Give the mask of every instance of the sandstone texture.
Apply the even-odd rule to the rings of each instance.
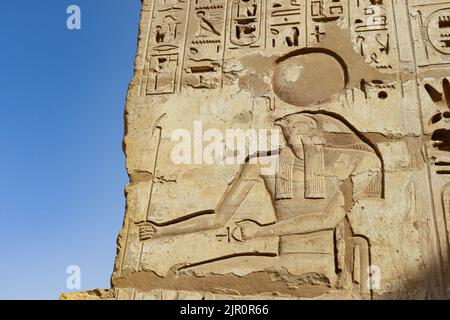
[[[130,182],[126,189],[126,212],[123,226],[120,232],[111,290],[63,295],[65,299],[444,299],[450,287],[449,239],[450,217],[450,81],[450,2],[423,0],[143,0],[135,75],[130,85],[126,103],[124,149]]]

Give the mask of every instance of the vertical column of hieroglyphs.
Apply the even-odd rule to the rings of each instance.
[[[391,1],[385,0],[360,0],[353,1],[350,10],[349,19],[352,32],[353,42],[357,47],[356,49],[368,64],[377,70],[382,73],[394,73],[399,71],[398,66],[398,52],[396,34],[396,23],[393,14],[394,9],[391,5]],[[364,99],[378,99],[382,100],[386,99],[391,95],[398,93],[398,89],[403,90],[403,87],[401,83],[396,84],[397,81],[391,81],[379,79],[361,79],[360,89],[364,94]]]
[[[450,54],[450,1],[415,1],[408,1],[411,27],[411,35],[414,45],[417,82],[420,97],[422,121],[424,133],[431,139],[426,143],[426,155],[429,165],[429,172],[433,194],[435,221],[435,227],[438,233],[442,266],[447,276],[447,286],[450,286],[449,267],[449,246],[450,214],[446,198],[448,202],[448,185],[450,181]]]
[[[307,0],[306,11],[307,23],[305,33],[306,38],[307,36],[307,46],[319,46],[326,33],[324,29],[328,23],[333,23],[338,24],[343,28],[348,28],[349,24],[348,18],[349,10],[349,4],[348,0]]]
[[[226,53],[227,58],[238,56],[243,53],[242,50],[255,49],[265,49],[265,36],[266,32],[265,27],[265,9],[268,1],[258,0],[230,0],[228,11],[229,17],[227,20],[229,24],[228,29]]]
[[[189,23],[188,27],[183,68],[183,73],[182,86],[196,88],[211,89],[220,87],[221,83],[223,56],[224,49],[225,19],[227,1],[223,0],[192,0],[189,14]]]
[[[305,31],[306,27],[304,15],[305,15],[305,7],[301,0],[269,0],[267,3],[267,27],[266,38],[267,48],[275,50],[279,53],[281,53],[306,46],[306,40]]]
[[[176,93],[178,86],[180,80],[182,55],[184,51],[184,41],[187,23],[186,16],[188,4],[188,0],[155,0],[153,8],[152,20],[150,26],[149,36],[146,55],[146,64],[142,81],[141,94],[150,95]]]

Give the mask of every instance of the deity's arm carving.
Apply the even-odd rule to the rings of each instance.
[[[204,214],[186,218],[172,223],[165,226],[158,227],[157,225],[150,222],[145,222],[140,225],[140,236],[141,240],[171,236],[218,229],[224,226],[231,218],[254,185],[260,179],[259,172],[259,166],[252,164],[245,164],[240,173],[227,190],[225,194],[213,214]]]
[[[344,202],[343,196],[341,192],[337,192],[328,205],[322,212],[300,215],[265,226],[261,226],[253,222],[247,220],[239,223],[244,240],[259,238],[272,237],[297,234],[305,234],[313,232],[335,228],[346,216],[346,212],[343,206]]]

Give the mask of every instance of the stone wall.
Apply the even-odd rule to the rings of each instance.
[[[124,148],[130,183],[126,188],[127,205],[124,223],[118,239],[118,251],[112,278],[113,298],[140,299],[174,299],[183,297],[276,298],[412,299],[445,297],[449,285],[450,171],[450,8],[450,2],[423,0],[340,0],[143,0],[134,78],[130,85],[126,104]]]

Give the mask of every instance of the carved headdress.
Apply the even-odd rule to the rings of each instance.
[[[276,121],[275,124],[281,127],[284,135],[291,143],[290,148],[285,148],[281,151],[280,160],[280,167],[276,177],[276,195],[277,199],[289,199],[293,197],[292,192],[292,174],[295,158],[292,153],[291,148],[299,147],[303,149],[305,191],[305,198],[312,199],[321,199],[325,198],[325,179],[324,170],[325,166],[324,157],[324,148],[356,150],[356,151],[367,152],[378,158],[380,158],[376,151],[375,147],[362,139],[362,136],[341,121],[332,116],[323,114],[301,113],[296,113],[284,117]],[[359,193],[369,194],[373,196],[381,197],[383,190],[383,178],[382,161],[377,162],[378,168],[373,168],[376,173],[369,183],[365,186],[366,190],[359,190]],[[296,145],[292,146],[292,140]]]

